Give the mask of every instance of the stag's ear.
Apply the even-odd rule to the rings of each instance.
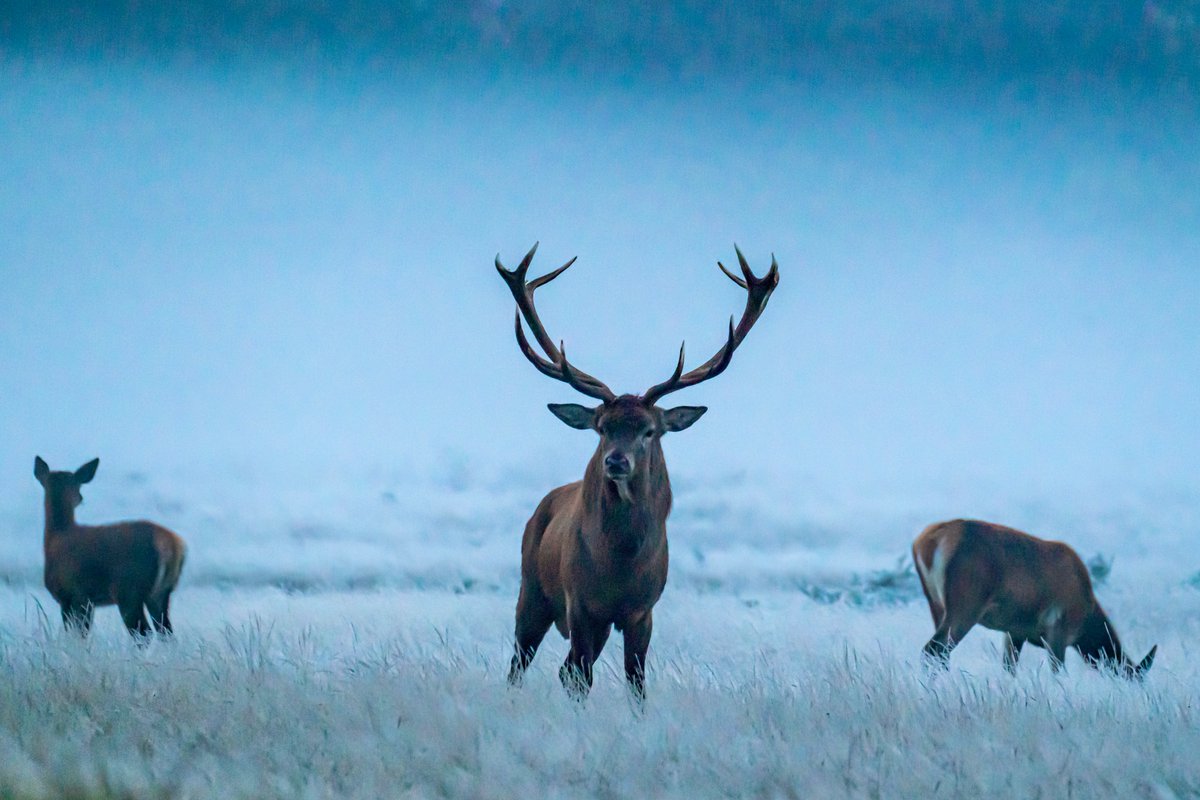
[[[699,406],[681,406],[663,411],[666,429],[671,432],[678,432],[686,429],[693,424],[707,411],[707,407]]]
[[[48,464],[39,456],[35,456],[34,475],[37,480],[44,485],[45,479],[48,475],[50,471]]]
[[[577,404],[548,404],[549,410],[557,417],[569,426],[577,429],[586,430],[592,428],[596,410]]]
[[[91,481],[95,476],[99,463],[99,458],[96,458],[82,466],[75,472],[74,476],[77,482],[81,484],[85,484]]]

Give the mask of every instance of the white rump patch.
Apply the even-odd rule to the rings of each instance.
[[[930,594],[939,604],[945,607],[945,574],[947,560],[943,545],[940,541],[934,552],[931,566],[924,564],[920,558],[916,558],[916,564],[922,580]]]
[[[151,597],[158,597],[163,587],[167,572],[167,561],[160,552],[158,555],[158,568],[156,578],[151,593]]]

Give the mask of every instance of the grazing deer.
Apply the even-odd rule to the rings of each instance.
[[[516,336],[521,353],[541,372],[601,402],[594,409],[576,404],[549,404],[549,410],[570,427],[598,432],[601,441],[586,468],[583,479],[554,489],[543,499],[525,527],[522,543],[522,579],[516,611],[515,645],[508,682],[517,685],[552,623],[570,642],[570,651],[559,673],[565,688],[582,697],[592,686],[594,662],[601,652],[613,626],[623,634],[625,676],[636,697],[644,698],[645,663],[652,630],[652,611],[665,586],[668,568],[666,522],[673,500],[661,442],[663,434],[688,429],[708,409],[691,405],[662,410],[655,403],[668,394],[715,377],[727,368],[735,351],[760,316],[779,280],[775,259],[764,278],[755,277],[739,250],[742,279],[720,266],[723,272],[748,293],[744,314],[735,328],[731,317],[727,341],[711,359],[685,374],[683,348],[672,377],[639,395],[617,395],[601,381],[571,365],[544,328],[534,307],[534,291],[563,273],[576,259],[529,283],[525,276],[537,248],[536,243],[514,271],[505,270],[497,255],[496,267],[517,301]],[[545,355],[536,353],[523,333],[522,316]]]
[[[1134,664],[1123,650],[1112,624],[1096,599],[1086,566],[1072,548],[1061,542],[1043,540],[1001,525],[971,520],[957,520],[930,525],[913,542],[913,557],[937,630],[923,649],[926,656],[947,664],[950,652],[976,623],[1005,633],[1004,667],[1014,674],[1020,652],[1026,641],[1049,651],[1053,671],[1060,670],[1068,647],[1075,647],[1088,665],[1108,668],[1126,677],[1141,679],[1152,665],[1157,649],[1155,645],[1141,662]]]
[[[148,610],[156,632],[164,635],[173,633],[169,612],[170,595],[179,580],[187,547],[180,536],[152,522],[136,521],[100,526],[82,526],[75,523],[75,510],[82,502],[80,487],[93,479],[100,461],[96,458],[74,471],[52,471],[42,458],[36,457],[34,475],[44,488],[45,526],[44,536],[45,586],[60,606],[64,626],[86,636],[91,626],[94,606],[117,605],[128,631],[140,639],[152,631],[143,609]]]

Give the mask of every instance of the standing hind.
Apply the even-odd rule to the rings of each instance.
[[[82,526],[75,523],[75,508],[82,503],[80,487],[93,479],[100,461],[96,458],[75,471],[51,471],[45,461],[36,457],[34,474],[44,489],[45,519],[44,542],[45,586],[60,606],[64,626],[86,636],[91,626],[95,606],[117,605],[129,633],[141,639],[154,630],[166,636],[173,632],[169,614],[170,597],[179,580],[187,549],[182,537],[152,522],[136,521],[99,526]]]

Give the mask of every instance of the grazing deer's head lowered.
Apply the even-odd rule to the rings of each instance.
[[[745,310],[736,327],[731,318],[726,343],[708,361],[685,373],[683,347],[672,376],[639,395],[616,395],[605,383],[573,366],[542,325],[534,304],[534,292],[573,265],[575,258],[542,277],[527,282],[527,272],[537,248],[535,244],[513,271],[505,269],[497,256],[496,267],[517,302],[515,333],[521,351],[537,370],[601,402],[595,408],[576,404],[549,404],[550,411],[569,426],[597,432],[601,438],[581,481],[556,488],[545,497],[526,526],[522,547],[522,584],[517,606],[516,641],[509,680],[518,682],[552,623],[570,640],[570,652],[559,674],[567,688],[585,693],[592,683],[592,666],[614,625],[624,636],[626,677],[637,696],[644,695],[644,664],[652,629],[652,609],[665,586],[668,562],[665,523],[671,507],[671,491],[660,439],[665,433],[688,429],[708,409],[691,405],[662,410],[656,403],[668,394],[718,376],[729,366],[733,355],[763,311],[779,279],[776,262],[762,279],[755,276],[738,250],[742,278],[719,266],[723,272],[748,293]],[[526,339],[522,319],[529,326],[541,354]]]
[[[952,649],[976,623],[1005,633],[1004,667],[1014,673],[1021,649],[1026,642],[1048,649],[1054,671],[1061,669],[1067,648],[1075,647],[1088,665],[1110,669],[1123,677],[1141,679],[1153,664],[1157,645],[1137,664],[1124,651],[1115,630],[1095,597],[1086,566],[1072,548],[1062,542],[1048,541],[1000,525],[972,520],[956,520],[928,526],[913,542],[913,559],[937,629],[923,650],[926,656],[946,664]]]
[[[154,523],[139,521],[100,526],[82,526],[75,523],[75,510],[82,502],[81,486],[94,478],[100,459],[94,459],[75,471],[52,471],[44,460],[37,456],[33,473],[44,489],[45,525],[44,534],[45,586],[59,604],[64,625],[86,636],[91,626],[94,607],[117,604],[128,631],[142,640],[152,630],[145,613],[148,609],[155,631],[168,635],[173,631],[169,615],[170,597],[179,579],[187,547],[178,535]]]

